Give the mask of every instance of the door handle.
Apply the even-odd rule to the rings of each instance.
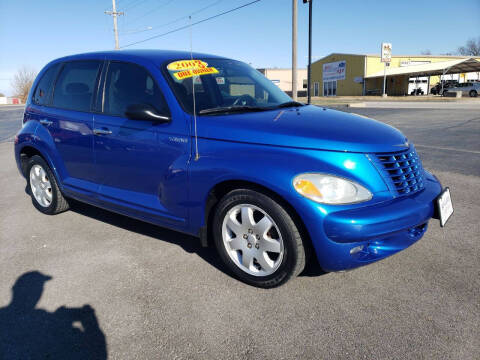
[[[94,129],[93,132],[96,135],[109,135],[113,132],[107,129]]]
[[[43,125],[48,126],[52,124],[54,122],[46,119],[40,119],[39,122]]]

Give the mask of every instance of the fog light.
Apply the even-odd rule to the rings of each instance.
[[[355,247],[350,250],[350,254],[352,255],[362,251],[364,247],[364,245],[360,245]]]

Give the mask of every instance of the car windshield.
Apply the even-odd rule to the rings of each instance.
[[[303,104],[293,102],[291,98],[258,71],[246,64],[238,61],[226,59],[202,58],[201,59],[171,61],[165,65],[164,69],[168,74],[170,85],[177,98],[183,107],[188,113],[193,114],[194,110],[193,96],[195,96],[195,113],[202,115],[210,115],[226,113],[238,113],[254,111],[262,111],[280,107],[299,106]]]

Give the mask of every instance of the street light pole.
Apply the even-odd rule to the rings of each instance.
[[[307,90],[308,104],[312,103],[311,102],[311,73],[312,51],[312,12],[313,0],[303,0],[303,3],[309,3],[309,32],[308,59],[308,65]]]
[[[311,102],[311,73],[312,53],[312,12],[313,0],[309,0],[309,50],[308,77],[308,104],[312,103]]]
[[[292,0],[292,57],[292,98],[295,102],[297,99],[297,0]]]

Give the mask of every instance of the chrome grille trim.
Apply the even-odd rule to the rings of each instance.
[[[425,187],[424,182],[424,171],[420,159],[412,144],[408,149],[402,151],[391,153],[379,153],[371,154],[367,157],[370,159],[382,176],[391,192],[396,196],[403,196],[412,194],[421,190]]]

